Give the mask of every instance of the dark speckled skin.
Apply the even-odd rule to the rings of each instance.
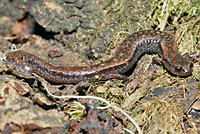
[[[11,52],[7,54],[7,63],[8,67],[13,69],[19,74],[23,76],[28,76],[34,73],[50,81],[58,83],[75,84],[85,80],[92,81],[97,81],[99,78],[103,80],[113,78],[123,78],[122,74],[128,71],[137,61],[144,53],[158,53],[161,58],[164,65],[170,72],[176,75],[181,76],[186,76],[191,75],[192,71],[192,63],[187,59],[183,57],[178,53],[175,40],[173,36],[165,32],[154,30],[144,30],[146,31],[141,31],[134,33],[125,39],[117,50],[114,56],[110,59],[104,62],[97,64],[89,66],[77,67],[57,67],[50,64],[43,60],[38,57],[23,51],[17,51]]]

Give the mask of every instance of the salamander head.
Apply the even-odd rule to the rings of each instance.
[[[168,57],[167,59],[163,59],[163,63],[166,68],[173,74],[177,75],[178,76],[182,76],[182,77],[191,75],[192,74],[192,70],[193,64],[191,60],[187,57],[184,57],[178,54],[176,54],[176,55],[172,57]]]

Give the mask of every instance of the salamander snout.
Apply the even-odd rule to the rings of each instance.
[[[183,77],[188,76],[192,74],[192,71],[193,63],[189,58],[185,57],[182,56],[177,53],[176,55],[172,57],[173,56],[166,58],[164,58],[162,62],[163,62],[164,65],[172,74]]]
[[[188,76],[192,74],[192,70],[193,64],[194,63],[188,62],[189,63],[181,66],[175,66],[174,70],[175,71],[171,73],[175,73],[173,74],[180,76],[184,76],[182,77],[187,76]]]

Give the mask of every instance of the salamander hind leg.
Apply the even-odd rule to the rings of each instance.
[[[129,78],[126,76],[122,74],[116,73],[111,73],[109,74],[110,78],[118,79],[126,81],[129,81]]]

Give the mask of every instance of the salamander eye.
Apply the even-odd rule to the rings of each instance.
[[[175,72],[179,72],[184,71],[185,73],[185,70],[180,66],[175,66]]]

